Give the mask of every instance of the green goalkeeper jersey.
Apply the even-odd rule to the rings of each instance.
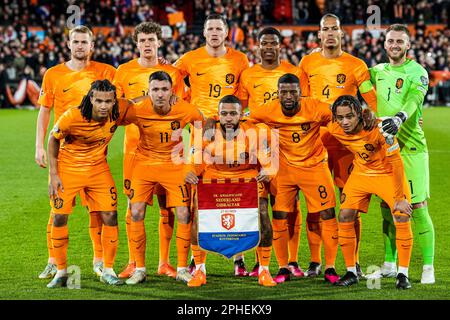
[[[407,121],[402,125],[397,136],[401,148],[403,153],[423,153],[427,152],[427,146],[425,136],[421,126],[419,124],[419,120],[422,116],[423,110],[423,101],[428,88],[429,81],[427,71],[418,63],[408,58],[401,66],[393,66],[388,63],[381,63],[370,69],[371,81],[376,88],[377,96],[377,117],[393,116],[400,111],[405,111],[408,115]]]

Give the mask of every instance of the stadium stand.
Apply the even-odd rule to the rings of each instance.
[[[68,1],[64,4],[45,0],[3,0],[0,12],[0,107],[4,108],[36,103],[42,76],[47,69],[66,60],[68,50],[64,41],[68,31],[66,24],[69,14],[65,12],[70,4],[80,5],[81,13],[80,23],[93,27],[96,32],[96,44],[92,59],[116,66],[135,57],[137,52],[130,35],[133,26],[143,21],[154,19],[165,26],[165,40],[160,53],[171,63],[184,53],[202,45],[202,27],[205,16],[212,12],[218,12],[228,19],[230,27],[229,42],[231,46],[246,53],[251,64],[256,63],[258,59],[255,43],[257,33],[263,25],[281,26],[284,35],[282,58],[298,66],[301,57],[318,46],[316,30],[321,15],[325,12],[332,12],[340,16],[345,24],[350,25],[350,29],[345,29],[344,50],[364,60],[369,67],[385,60],[383,45],[384,37],[382,33],[364,28],[368,16],[365,12],[368,5],[378,5],[381,10],[381,22],[383,26],[397,22],[408,23],[412,31],[412,47],[408,54],[426,68],[430,75],[432,88],[428,94],[428,104],[450,106],[449,55],[450,57],[448,7],[445,1],[383,0],[359,1],[339,0],[328,1],[242,0],[148,1],[131,0],[89,1]]]

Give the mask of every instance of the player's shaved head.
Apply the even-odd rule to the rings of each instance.
[[[321,26],[321,29],[324,24],[325,20],[330,19],[335,19],[339,27],[341,26],[340,18],[336,15],[334,14],[328,13],[323,16],[322,17],[320,21],[320,28]]]
[[[158,40],[162,40],[162,33],[161,26],[158,24],[154,22],[143,22],[136,26],[136,27],[133,34],[133,39],[136,44],[138,41],[138,36],[140,33],[149,34],[154,34],[156,35]]]
[[[332,52],[337,50],[341,50],[341,44],[344,34],[341,28],[340,18],[335,15],[329,13],[324,15],[321,19],[320,24],[320,29],[318,33],[318,37],[321,41],[321,45],[323,49]]]
[[[113,121],[117,120],[119,116],[119,110],[118,103],[116,97],[116,88],[109,80],[106,79],[102,80],[97,80],[92,83],[89,91],[86,96],[84,96],[80,105],[79,108],[81,111],[83,118],[89,121],[93,119],[97,121],[96,116],[99,111],[97,109],[102,109],[104,104],[108,104],[108,108],[112,108],[107,114],[111,113],[110,116]]]

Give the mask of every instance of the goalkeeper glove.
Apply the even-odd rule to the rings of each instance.
[[[401,125],[407,120],[408,116],[406,112],[402,111],[400,111],[393,117],[389,117],[382,120],[378,125],[380,132],[384,135],[382,136],[387,137],[389,135],[395,135],[397,134],[399,130]]]

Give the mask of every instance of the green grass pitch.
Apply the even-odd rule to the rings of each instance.
[[[146,221],[147,235],[147,264],[149,279],[144,284],[136,286],[109,287],[101,283],[92,271],[92,249],[88,232],[88,216],[84,208],[76,207],[69,220],[70,239],[67,263],[81,267],[81,289],[46,289],[48,281],[36,278],[47,262],[46,235],[46,225],[49,213],[49,205],[47,193],[47,171],[38,167],[34,161],[35,125],[38,111],[0,110],[0,159],[1,163],[0,206],[0,299],[150,299],[346,299],[450,299],[450,251],[448,245],[450,238],[450,221],[448,211],[450,181],[449,177],[450,151],[450,108],[434,108],[424,110],[424,126],[430,150],[431,189],[432,197],[429,201],[429,208],[436,229],[436,256],[435,261],[436,285],[420,285],[421,257],[417,242],[414,247],[410,270],[413,289],[406,291],[396,291],[394,279],[382,279],[380,290],[368,288],[365,282],[350,288],[335,288],[325,284],[322,279],[296,279],[272,288],[259,287],[256,278],[234,278],[233,273],[233,262],[209,253],[207,260],[208,284],[200,288],[189,288],[183,283],[156,274],[158,258],[158,240],[157,233],[158,211],[156,207],[148,208]],[[373,198],[368,215],[363,215],[363,230],[360,259],[364,271],[371,265],[380,265],[383,260],[383,246],[381,228],[381,216],[378,209],[378,201]],[[122,150],[123,128],[119,128],[109,147],[109,163],[118,188],[121,189],[122,173]],[[115,267],[118,273],[126,265],[128,255],[125,228],[125,197],[122,193],[119,198],[119,217],[120,241]],[[299,256],[300,267],[307,268],[309,252],[303,223]],[[249,270],[254,264],[254,252],[246,253],[246,263]],[[340,274],[345,270],[340,250],[337,259],[337,269]],[[272,275],[277,272],[276,258],[272,255],[271,266]],[[176,263],[175,241],[172,241],[171,262]],[[307,211],[302,201],[303,214]]]

